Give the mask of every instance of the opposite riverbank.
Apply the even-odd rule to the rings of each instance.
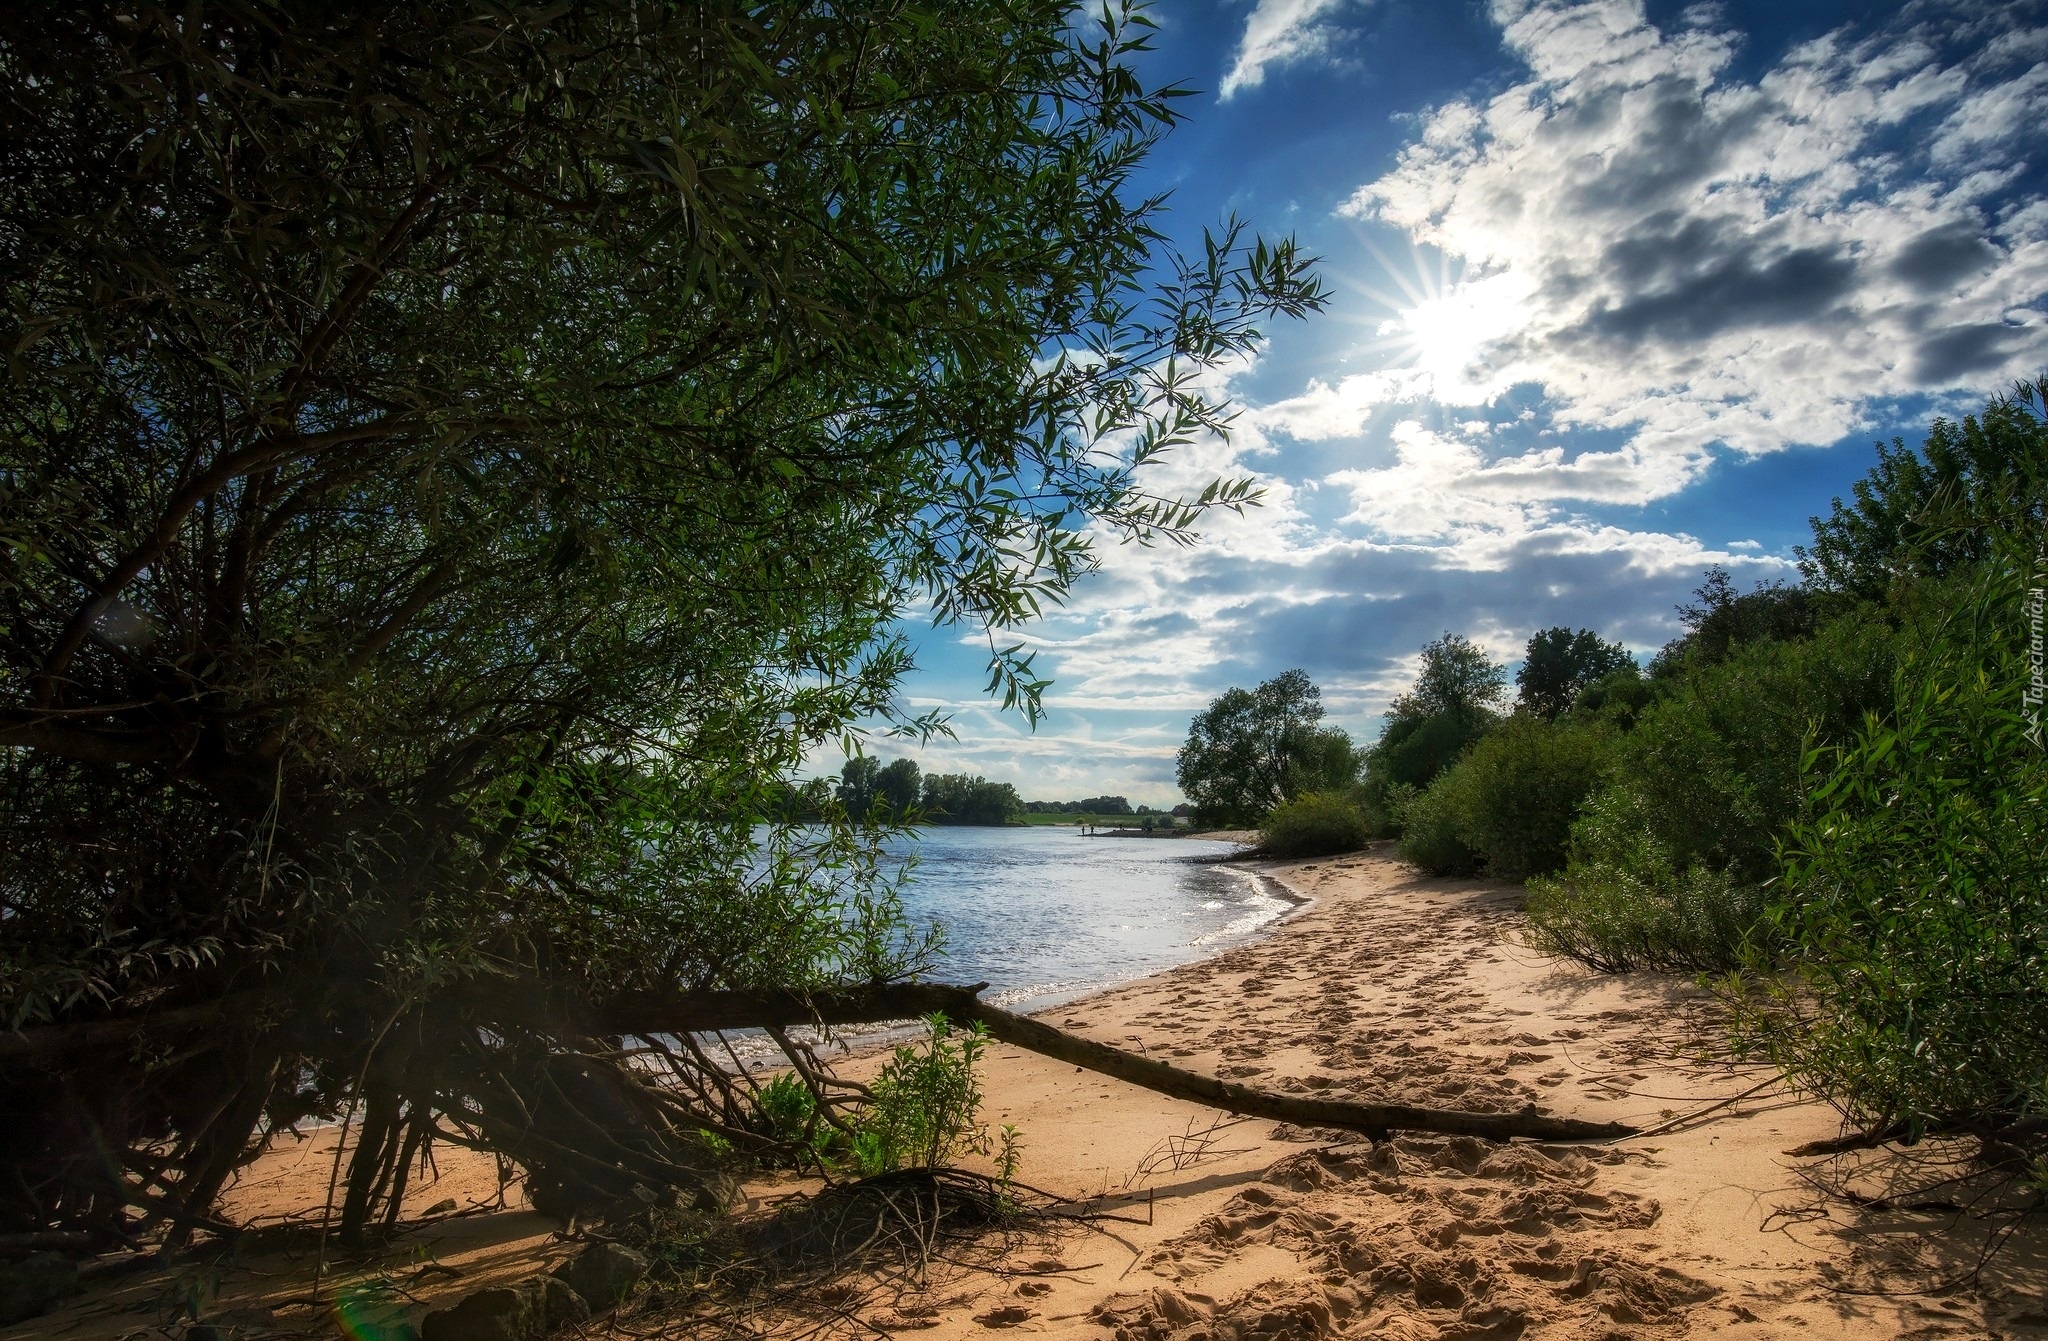
[[[1965,1188],[1904,1196],[1898,1180],[1926,1173],[1941,1151],[1796,1159],[1784,1151],[1839,1133],[1832,1111],[1788,1096],[1766,1074],[1710,1059],[1724,1033],[1716,1004],[1684,982],[1646,975],[1600,977],[1518,949],[1520,891],[1510,886],[1422,877],[1381,853],[1255,867],[1312,900],[1262,939],[1051,1010],[1044,1018],[1095,1039],[1270,1090],[1498,1111],[1525,1108],[1640,1126],[1646,1135],[1604,1147],[1489,1146],[1469,1140],[1402,1136],[1376,1148],[1348,1134],[1238,1121],[1003,1045],[990,1047],[983,1066],[987,1121],[1022,1128],[1025,1181],[1124,1218],[1018,1240],[1002,1275],[935,1268],[921,1291],[857,1281],[838,1302],[844,1334],[977,1338],[998,1329],[1074,1338],[1384,1337],[1389,1338],[1597,1338],[1692,1335],[1843,1337],[2048,1337],[2048,1260],[2039,1228],[1975,1217]],[[385,1282],[392,1317],[527,1274],[571,1251],[553,1225],[518,1207],[516,1187],[503,1207],[419,1227],[376,1264],[329,1265],[329,1283]],[[314,1258],[306,1249],[230,1267],[215,1278],[207,1316],[232,1334],[332,1334],[331,1310],[308,1302]],[[334,1152],[328,1134],[274,1154],[232,1193],[234,1214],[302,1214],[322,1201]],[[172,1279],[139,1278],[12,1332],[112,1338],[150,1328]],[[441,1176],[408,1204],[457,1211],[496,1195],[490,1162],[444,1151]],[[617,1322],[620,1334],[663,1335],[662,1313],[643,1300]],[[765,1335],[801,1335],[818,1318],[755,1319]],[[756,1209],[797,1186],[774,1182],[749,1189]],[[2008,1232],[1998,1253],[1979,1266],[1990,1235]],[[1820,1185],[1847,1187],[1864,1206],[1825,1194]]]

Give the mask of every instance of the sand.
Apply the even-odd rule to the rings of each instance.
[[[1520,948],[1518,888],[1421,876],[1382,853],[1260,867],[1310,901],[1260,941],[1046,1012],[1046,1018],[1097,1039],[1275,1090],[1504,1112],[1525,1108],[1664,1130],[1605,1146],[1496,1146],[1461,1138],[1402,1136],[1377,1147],[1348,1134],[1238,1121],[999,1044],[985,1060],[986,1117],[1024,1130],[1024,1180],[1126,1218],[1017,1247],[1013,1275],[943,1272],[923,1295],[861,1303],[854,1331],[948,1339],[1004,1331],[1073,1338],[1375,1337],[1401,1341],[1716,1335],[1813,1338],[2048,1337],[2048,1242],[2037,1225],[1974,1216],[1965,1191],[1897,1192],[1897,1179],[1922,1177],[1939,1150],[1815,1160],[1783,1152],[1840,1133],[1833,1110],[1787,1095],[1767,1071],[1718,1060],[1725,1029],[1715,1003],[1685,982],[1647,974],[1604,978]],[[411,1313],[566,1255],[552,1225],[516,1204],[432,1223],[406,1235],[380,1264],[333,1271],[329,1280],[381,1282],[387,1308]],[[303,1249],[210,1274],[199,1311],[243,1335],[328,1332],[330,1310],[307,1302],[312,1255]],[[145,1335],[166,1320],[179,1283],[162,1274],[134,1278],[1,1335]],[[276,1216],[318,1205],[332,1164],[331,1132],[265,1158],[232,1193],[231,1214]],[[408,1200],[409,1212],[488,1205],[497,1192],[489,1162],[456,1154]],[[656,1317],[622,1319],[635,1335],[661,1334]],[[1816,1181],[1862,1194],[1864,1206],[1817,1190]],[[1989,1232],[2002,1246],[1980,1267]]]

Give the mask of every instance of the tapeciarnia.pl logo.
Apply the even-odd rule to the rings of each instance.
[[[2025,733],[2028,740],[2038,748],[2043,746],[2042,710],[2044,691],[2048,691],[2048,654],[2044,654],[2044,607],[2048,607],[2048,589],[2036,586],[2029,589],[2025,608],[2029,625],[2028,659],[2029,679],[2023,695],[2028,723]]]

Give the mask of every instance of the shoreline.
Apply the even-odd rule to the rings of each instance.
[[[1231,943],[1220,944],[1175,963],[1157,966],[1125,978],[1075,985],[1071,995],[1057,985],[1046,987],[1030,984],[986,991],[982,995],[990,1004],[1009,1009],[1034,1017],[1062,1009],[1072,1009],[1158,977],[1270,938],[1316,903],[1314,896],[1300,891],[1272,873],[1237,864],[1236,858],[1214,863],[1274,891],[1273,896],[1291,905],[1245,931],[1228,937]],[[829,1041],[811,1037],[807,1029],[792,1030],[791,1034],[814,1046],[830,1047],[832,1058],[850,1063],[881,1055],[915,1036],[920,1023],[912,1019],[867,1025],[835,1026]],[[776,1069],[782,1059],[779,1051],[762,1049],[763,1073]],[[1228,927],[1191,941],[1191,948],[1228,935]],[[1007,994],[1026,991],[1032,995],[1015,998]],[[754,1051],[744,1048],[742,1055],[751,1059]]]
[[[2039,1225],[2022,1225],[1976,1277],[1937,1296],[1853,1294],[1856,1289],[1912,1289],[1975,1261],[1983,1227],[1908,1210],[1863,1210],[1818,1194],[1807,1179],[1838,1173],[1873,1195],[1898,1169],[1883,1151],[1818,1165],[1783,1152],[1840,1131],[1833,1111],[1757,1083],[1767,1076],[1695,1055],[1719,1036],[1715,1004],[1687,983],[1649,975],[1601,977],[1519,947],[1520,889],[1486,882],[1427,878],[1373,852],[1260,865],[1255,873],[1299,900],[1254,940],[1039,1011],[1079,1035],[1272,1091],[1508,1112],[1525,1107],[1664,1130],[1602,1146],[1507,1144],[1400,1134],[1377,1147],[1351,1134],[1237,1119],[997,1043],[983,1055],[983,1121],[1023,1130],[1022,1180],[1124,1219],[1013,1239],[1008,1274],[935,1270],[921,1291],[878,1280],[848,1284],[848,1334],[984,1339],[992,1328],[1095,1341],[1216,1341],[1241,1336],[1557,1341],[1668,1335],[2048,1338],[2048,1244]],[[568,1253],[555,1224],[515,1204],[489,1209],[497,1190],[488,1159],[444,1150],[439,1174],[407,1201],[415,1216],[448,1199],[473,1213],[407,1229],[382,1262],[329,1270],[330,1285],[403,1276],[409,1317],[485,1286],[524,1278]],[[304,1302],[311,1257],[259,1257],[221,1276],[210,1315],[234,1341],[333,1333],[327,1317]],[[267,1155],[228,1198],[235,1216],[317,1212],[332,1155],[333,1129]],[[1,1335],[112,1341],[147,1328],[169,1279],[155,1271]],[[756,1212],[806,1184],[778,1177],[749,1184],[746,1205]],[[621,1325],[644,1335],[664,1325],[643,1299]],[[881,1061],[872,1053],[839,1059],[850,1077]]]

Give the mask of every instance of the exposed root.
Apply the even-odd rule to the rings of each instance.
[[[1020,1266],[1018,1249],[1051,1244],[1078,1224],[1096,1218],[1085,1206],[1022,1185],[955,1168],[912,1168],[791,1195],[764,1216],[717,1219],[657,1210],[606,1225],[606,1233],[645,1252],[656,1265],[647,1294],[610,1324],[618,1334],[809,1338],[885,1335],[932,1312],[935,1293],[974,1293],[976,1275],[992,1279],[1055,1274],[1070,1269],[1047,1253]]]

